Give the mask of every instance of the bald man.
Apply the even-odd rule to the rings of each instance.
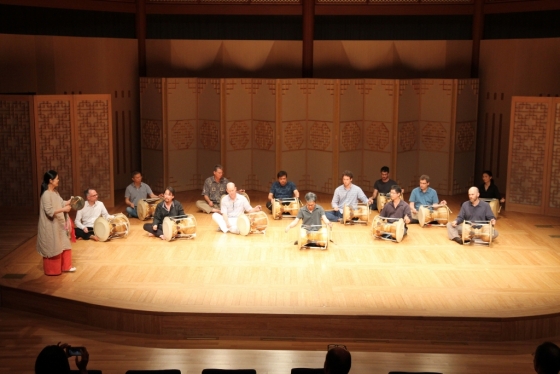
[[[248,201],[244,196],[237,193],[237,189],[234,183],[228,182],[226,188],[227,195],[222,198],[220,206],[221,212],[212,214],[212,218],[218,225],[221,231],[225,233],[230,232],[238,235],[240,232],[237,226],[237,218],[245,212],[257,212],[262,210],[260,205],[258,205],[254,208],[251,207]]]
[[[447,230],[449,239],[454,241],[459,244],[463,244],[462,235],[462,227],[461,223],[465,221],[489,221],[494,227],[496,223],[496,219],[488,203],[479,199],[479,191],[477,187],[471,187],[468,191],[469,201],[464,202],[457,217],[454,221],[447,223]],[[494,239],[498,236],[498,232],[495,228],[492,239]]]

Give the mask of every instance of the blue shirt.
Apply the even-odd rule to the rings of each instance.
[[[425,205],[431,205],[439,203],[437,192],[433,189],[429,187],[427,188],[426,192],[422,192],[421,187],[416,187],[412,192],[409,201],[414,203],[415,209],[418,210],[420,206]]]
[[[294,183],[290,181],[287,182],[285,186],[283,186],[277,181],[275,181],[271,186],[270,191],[273,195],[273,197],[277,199],[292,198],[294,197],[294,191],[297,190],[297,189]]]

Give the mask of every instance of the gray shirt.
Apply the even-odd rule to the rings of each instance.
[[[134,183],[129,184],[125,191],[125,199],[127,196],[132,203],[137,206],[139,200],[144,199],[148,197],[153,193],[150,187],[146,183],[141,182],[140,186],[137,188]]]
[[[347,205],[353,209],[356,209],[358,200],[364,203],[368,203],[368,199],[361,188],[351,183],[349,191],[346,189],[344,185],[342,185],[336,188],[333,196],[332,203],[333,209],[336,205],[341,214],[343,211],[344,205]]]
[[[469,221],[489,221],[495,218],[489,204],[482,200],[480,200],[476,206],[472,205],[470,200],[463,203],[461,207],[460,211],[455,221],[459,224],[466,220]]]
[[[299,209],[297,216],[298,218],[303,220],[302,225],[306,228],[305,226],[315,226],[322,225],[321,218],[325,215],[325,211],[321,206],[316,204],[314,209],[311,213],[306,205]]]

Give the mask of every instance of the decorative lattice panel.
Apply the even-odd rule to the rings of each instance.
[[[109,95],[104,99],[83,99],[79,96],[75,96],[74,104],[75,112],[74,121],[77,134],[78,171],[79,189],[81,192],[87,188],[92,188],[96,189],[99,195],[99,199],[109,206],[114,206],[113,185],[111,176],[112,164],[112,144],[111,140],[112,128],[110,120],[110,97]]]
[[[536,206],[542,206],[543,184],[543,173],[545,169],[545,154],[549,103],[540,102],[517,102],[515,104],[512,122],[510,148],[511,146],[510,173],[508,188],[508,201],[517,204]]]
[[[554,120],[553,139],[552,154],[551,171],[549,201],[549,208],[560,208],[560,102],[556,102],[554,108]]]
[[[61,196],[66,199],[73,195],[73,176],[72,127],[71,119],[72,119],[71,97],[65,96],[56,97],[40,96],[35,98],[35,123],[37,138],[37,166],[39,178],[39,183],[41,183],[43,174],[47,171],[52,169],[58,172],[60,181],[58,189]]]
[[[0,139],[0,167],[3,171],[3,178],[5,181],[2,193],[0,195],[0,206],[9,206],[14,205],[32,207],[34,199],[38,196],[39,192],[35,190],[31,182],[33,179],[32,159],[31,118],[30,118],[32,102],[28,99],[14,98],[0,98],[0,132],[2,136]]]

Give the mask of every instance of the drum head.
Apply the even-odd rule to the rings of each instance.
[[[243,214],[238,217],[237,221],[237,225],[241,235],[245,236],[249,234],[250,232],[251,227],[249,219],[245,214]]]
[[[175,222],[168,217],[165,217],[162,224],[163,234],[165,240],[167,241],[171,241],[174,237],[174,230],[176,225]]]
[[[449,221],[449,210],[447,206],[440,206],[435,210],[434,215],[434,220],[435,220],[441,225],[446,225]]]
[[[272,213],[273,219],[277,220],[282,218],[282,214],[281,203],[276,199],[274,199],[272,205]]]
[[[471,239],[470,238],[471,225],[469,221],[464,221],[462,224],[462,237],[463,243]]]
[[[395,238],[398,244],[399,243],[403,240],[405,229],[405,224],[403,219],[402,218],[392,224],[396,226],[396,234]]]
[[[139,219],[143,221],[144,220],[147,218],[148,212],[148,203],[143,199],[142,199],[138,202],[137,209],[137,214]]]
[[[379,193],[377,197],[377,208],[378,212],[381,212],[387,200],[387,198],[385,194]]]
[[[496,219],[498,218],[499,208],[500,207],[498,199],[492,198],[494,199],[488,199],[483,201],[485,201],[489,204],[492,211]]]
[[[343,209],[343,224],[346,224],[346,222],[350,221],[352,217],[351,212],[351,210],[349,206],[345,205]]]
[[[108,240],[111,231],[111,227],[108,221],[102,216],[99,216],[94,222],[94,230],[95,234],[99,239],[99,240],[103,242]]]
[[[130,223],[127,217],[122,213],[117,213],[110,221],[110,222],[113,227],[113,231],[122,235],[127,236],[129,231]]]
[[[382,222],[382,221],[379,215],[378,215],[373,218],[372,223],[371,229],[373,237],[379,238],[381,234],[380,229]]]
[[[424,227],[425,224],[429,222],[426,222],[427,217],[430,216],[430,220],[431,218],[430,210],[427,208],[423,206],[420,206],[418,210],[418,211],[417,215],[420,227]]]

